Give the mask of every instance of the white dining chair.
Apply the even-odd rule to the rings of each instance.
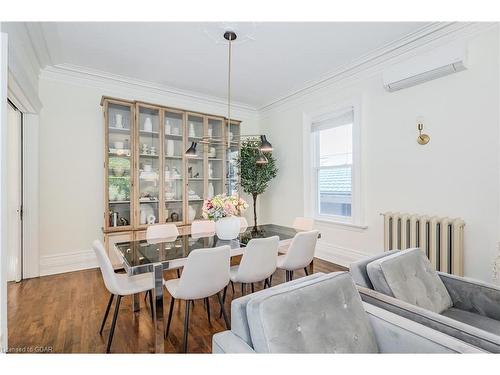
[[[296,217],[294,220],[293,224],[293,228],[297,231],[309,231],[313,229],[314,221],[315,220],[311,218],[301,217]],[[286,254],[288,251],[290,244],[291,241],[286,241],[281,244],[280,245],[278,252],[281,254]]]
[[[249,225],[245,217],[240,216],[239,218],[240,222],[240,233],[242,233],[246,231]]]
[[[274,236],[266,238],[254,239],[249,241],[245,248],[239,265],[232,266],[230,269],[230,278],[232,285],[234,295],[234,283],[241,283],[242,295],[246,293],[246,285],[250,283],[252,292],[254,292],[254,283],[264,281],[264,287],[268,286],[270,276],[276,271],[277,263],[279,240],[279,236]],[[225,300],[227,286],[223,294],[223,303]]]
[[[179,279],[176,279],[164,281],[164,285],[171,296],[169,312],[165,334],[165,338],[168,337],[172,316],[174,303],[176,299],[185,300],[184,338],[183,341],[183,352],[187,352],[187,345],[189,325],[189,321],[191,301],[199,299],[205,299],[208,318],[210,322],[210,312],[208,298],[216,294],[219,302],[227,329],[231,328],[225,311],[220,291],[224,289],[229,283],[230,253],[230,247],[226,245],[221,247],[198,249],[194,250],[188,255],[182,275]]]
[[[195,238],[199,237],[201,235],[210,234],[215,232],[215,222],[210,220],[194,220],[191,225],[191,236]]]
[[[277,263],[277,268],[282,269],[286,271],[286,281],[291,281],[293,278],[293,271],[303,268],[307,276],[308,274],[307,267],[312,261],[314,257],[315,249],[319,233],[318,229],[305,232],[300,232],[296,234],[291,243],[286,254],[278,256]]]
[[[163,224],[151,225],[147,227],[146,232],[146,239],[148,243],[171,242],[175,241],[179,234],[178,227],[174,224],[169,223]],[[180,268],[176,268],[177,277],[180,277]]]
[[[313,229],[314,223],[314,219],[305,217],[296,217],[293,223],[293,228],[297,230],[308,231],[314,230]]]
[[[117,297],[111,328],[108,338],[106,353],[110,352],[112,342],[117,319],[121,300],[122,297],[153,290],[154,284],[152,274],[144,274],[133,276],[129,276],[126,274],[116,274],[101,242],[96,239],[93,243],[93,248],[96,255],[105,285],[108,290],[111,294],[102,322],[99,333],[102,334],[114,297]],[[153,316],[153,308],[152,296],[150,292],[150,305]]]
[[[175,224],[171,224],[167,223],[168,224],[164,224],[152,225],[148,226],[146,232],[146,239],[147,241],[164,239],[171,238],[179,236],[178,228]]]

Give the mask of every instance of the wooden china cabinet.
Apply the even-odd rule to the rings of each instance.
[[[226,118],[218,116],[136,101],[131,101],[107,97],[101,99],[104,115],[104,223],[103,228],[105,244],[113,264],[119,265],[119,260],[112,250],[114,243],[136,239],[143,239],[148,225],[168,222],[175,223],[182,233],[193,220],[201,218],[203,200],[224,193],[228,195],[238,193],[238,173],[236,161],[240,148],[240,121],[232,120],[230,124]],[[196,158],[185,158],[185,151],[192,142],[198,142],[205,138],[209,143],[198,143]]]

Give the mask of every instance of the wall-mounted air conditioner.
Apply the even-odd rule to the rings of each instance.
[[[391,67],[384,71],[383,78],[384,87],[391,92],[399,90],[426,82],[447,75],[467,69],[466,60],[466,47],[449,47],[437,50],[425,55],[415,57]]]

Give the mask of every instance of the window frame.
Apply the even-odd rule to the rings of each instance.
[[[361,109],[360,100],[355,98],[335,105],[312,114],[303,113],[304,121],[304,155],[309,157],[304,157],[304,213],[318,221],[361,229],[368,228],[364,224],[364,218],[362,202],[361,185],[361,130],[360,132]],[[351,183],[352,188],[351,197],[351,216],[329,215],[320,213],[320,196],[318,182],[320,169],[326,169],[337,168],[341,166],[325,166],[321,167],[319,161],[319,131],[315,132],[312,131],[313,124],[319,122],[338,116],[350,109],[352,109],[353,114],[352,133],[352,146]]]

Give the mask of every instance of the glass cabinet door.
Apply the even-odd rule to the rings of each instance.
[[[164,216],[166,222],[179,223],[183,222],[183,208],[184,186],[183,153],[185,152],[185,148],[183,140],[183,112],[165,111],[164,120],[164,156],[165,160],[164,167],[164,197],[165,201]]]
[[[207,154],[208,158],[207,165],[207,179],[208,181],[206,198],[212,198],[213,196],[225,193],[223,182],[223,163],[225,146],[221,141],[223,137],[223,120],[216,118],[208,118],[208,126],[207,130],[208,146]]]
[[[205,175],[205,144],[198,143],[196,149],[196,156],[194,157],[187,158],[187,163],[186,174],[188,181],[187,197],[188,203],[187,209],[188,209],[187,215],[188,223],[191,223],[193,220],[202,218],[202,206],[205,195]],[[204,117],[202,116],[191,114],[187,114],[187,140],[186,149],[192,144],[192,142],[200,142],[205,135]]]
[[[139,226],[154,224],[159,222],[159,211],[160,181],[159,177],[160,169],[160,158],[159,160],[160,144],[159,109],[142,105],[138,105],[138,124],[137,122],[138,132],[137,152],[138,158],[138,201]]]
[[[229,137],[230,145],[228,148],[226,143],[226,194],[228,195],[239,194],[239,180],[237,162],[238,157],[239,153],[240,141],[240,128],[239,123],[235,123],[231,122],[229,126],[226,122],[226,142]]]
[[[131,156],[133,119],[132,118],[132,108],[130,105],[107,102],[106,112],[107,156],[106,164],[107,168],[107,207],[105,228],[127,227],[132,224],[132,211],[131,207],[132,185],[132,163]]]

